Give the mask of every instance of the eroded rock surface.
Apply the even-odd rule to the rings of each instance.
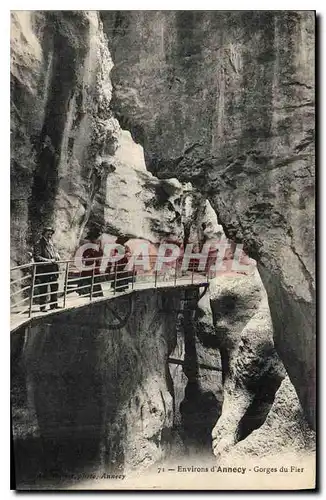
[[[16,368],[14,394],[19,396],[17,404],[15,398],[15,435],[18,459],[17,466],[27,458],[20,455],[20,446],[27,436],[26,427],[30,421],[36,425],[28,430],[30,439],[41,435],[43,446],[41,471],[63,473],[84,470],[124,470],[145,468],[162,458],[169,443],[174,413],[174,399],[172,382],[168,369],[168,356],[174,348],[176,341],[176,312],[179,307],[180,298],[178,292],[171,290],[154,293],[145,290],[131,295],[73,310],[49,317],[45,323],[42,319],[27,332],[17,332],[12,341],[13,364]],[[33,459],[33,445],[24,452]],[[27,463],[19,474],[29,472]]]
[[[114,90],[114,109],[119,120],[143,145],[148,168],[159,177],[176,177],[181,181],[191,181],[211,202],[228,236],[246,245],[251,257],[256,259],[268,294],[274,328],[275,344],[298,394],[310,424],[314,426],[315,404],[315,361],[314,212],[314,70],[315,16],[313,12],[278,11],[234,12],[131,11],[127,12],[102,11],[101,15],[115,65],[112,75]]]
[[[184,454],[191,456],[195,453],[211,453],[211,432],[216,421],[220,417],[223,398],[223,391],[221,361],[220,353],[217,346],[209,300],[209,296],[207,292],[199,301],[194,310],[187,309],[187,303],[183,304],[184,308],[180,316],[178,342],[170,357],[182,361],[182,366],[169,365],[175,392],[175,425],[184,445]]]
[[[173,427],[183,427],[183,439],[205,444],[215,421],[213,449],[218,458],[237,452],[260,454],[268,442],[276,453],[287,440],[298,450],[313,449],[313,434],[306,429],[299,402],[287,378],[273,398],[285,374],[282,359],[311,425],[314,421],[315,367],[314,310],[314,183],[313,164],[314,134],[313,81],[314,19],[310,12],[105,12],[100,15],[94,12],[12,12],[12,117],[12,207],[11,256],[14,263],[26,263],[32,244],[45,222],[56,227],[55,239],[62,257],[70,257],[90,225],[116,236],[146,239],[155,244],[164,241],[199,244],[218,235],[217,213],[228,236],[244,245],[257,262],[268,296],[268,300],[257,275],[223,274],[210,284],[211,304],[206,294],[194,314],[188,315],[177,338],[176,329],[178,304],[156,303],[156,295],[143,291],[136,305],[137,315],[118,331],[110,332],[107,323],[116,320],[108,309],[99,313],[92,305],[85,318],[69,312],[72,334],[55,321],[30,332],[16,347],[26,355],[26,401],[34,411],[15,414],[17,434],[46,436],[48,447],[67,433],[75,440],[76,450],[58,450],[57,462],[79,454],[83,444],[93,454],[90,463],[142,469],[161,459],[173,441]],[[185,362],[184,368],[168,368],[167,355],[178,357]],[[125,314],[129,305],[123,302],[120,313]],[[81,393],[76,394],[76,383],[83,385]],[[204,364],[218,368],[207,372]],[[188,335],[184,349],[182,334]]]
[[[146,170],[143,148],[136,144],[127,130],[122,130],[111,109],[112,86],[110,76],[113,65],[108,44],[97,12],[38,12],[12,12],[11,61],[11,129],[12,133],[11,207],[12,225],[11,258],[14,263],[21,264],[29,261],[33,242],[37,239],[44,224],[52,224],[56,230],[54,239],[62,258],[70,258],[89,227],[117,236],[147,239],[155,243],[165,240],[175,241],[180,245],[189,241],[197,243],[214,236],[217,223],[216,215],[206,199],[199,195],[189,183],[183,185],[175,179],[161,181]]]
[[[195,243],[199,247],[205,240],[215,238],[219,229],[216,215],[208,201],[204,198],[188,183],[181,183],[176,179],[160,180],[147,171],[142,147],[134,142],[130,134],[120,129],[117,141],[118,148],[110,160],[113,172],[107,177],[105,188],[97,194],[90,216],[89,223],[99,227],[103,232],[124,237],[143,239],[155,244],[165,241],[185,245],[189,242]]]
[[[237,444],[228,453],[221,457],[221,462],[225,459],[228,461],[241,459],[248,460],[258,456],[277,460],[274,465],[280,465],[284,462],[290,468],[291,464],[296,465],[303,465],[308,459],[313,460],[315,449],[315,432],[311,430],[308,426],[295,390],[287,376],[282,382],[276,394],[275,399],[264,423],[259,429],[255,430],[245,439]]]
[[[273,345],[273,331],[266,293],[257,272],[247,275],[238,275],[220,276],[212,286],[211,295],[211,304],[216,334],[221,355],[224,385],[222,413],[212,432],[214,453],[218,457],[229,450],[239,441],[243,439],[263,423],[273,403],[275,394],[282,380],[286,374],[282,363]]]
[[[71,255],[86,224],[93,198],[102,180],[108,173],[106,158],[115,146],[118,123],[109,108],[112,87],[109,76],[112,65],[111,58],[98,15],[95,11],[64,12],[58,11],[12,12],[11,79],[11,133],[12,223],[12,259],[20,264],[27,261],[31,243],[38,237],[43,224],[52,224],[57,228],[56,241],[63,255]]]

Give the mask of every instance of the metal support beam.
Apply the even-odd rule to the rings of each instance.
[[[202,369],[204,369],[214,371],[220,371],[221,373],[222,369],[221,368],[208,365],[201,363],[200,362],[197,366]],[[178,365],[184,366],[184,360],[182,360],[174,358],[168,358],[168,363]]]

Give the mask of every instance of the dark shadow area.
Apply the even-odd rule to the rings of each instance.
[[[239,423],[238,432],[238,442],[244,439],[248,436],[255,430],[262,426],[265,421],[274,401],[276,393],[281,383],[282,379],[271,378],[267,376],[260,379],[257,385],[255,398],[254,399]]]
[[[29,489],[56,486],[70,485],[83,478],[83,474],[96,473],[96,468],[100,467],[98,441],[91,438],[82,435],[70,438],[66,436],[62,439],[56,438],[42,439],[39,437],[29,437],[25,439],[15,439],[13,449],[15,465],[16,488],[21,489]]]
[[[193,447],[198,450],[207,451],[211,451],[212,440],[211,433],[214,426],[220,415],[220,410],[219,403],[212,392],[205,392],[201,391],[196,382],[188,383],[185,392],[185,397],[180,406],[180,411],[182,418],[181,422],[182,426],[181,431],[181,435],[186,446]]]
[[[198,450],[212,453],[211,440],[211,432],[221,412],[220,404],[212,391],[204,391],[200,386],[199,380],[200,376],[196,344],[196,331],[194,323],[195,314],[195,310],[189,309],[185,309],[182,323],[185,341],[185,355],[183,367],[184,373],[188,379],[186,388],[184,398],[180,405],[181,421],[181,428],[180,433],[186,447]]]

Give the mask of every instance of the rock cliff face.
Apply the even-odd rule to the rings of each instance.
[[[315,435],[308,428],[292,384],[287,380],[276,393],[285,375],[285,370],[273,346],[271,322],[265,292],[257,275],[244,276],[233,274],[217,280],[211,287],[211,295],[205,294],[194,311],[184,309],[185,290],[143,290],[108,301],[103,301],[35,321],[31,328],[21,328],[11,337],[13,430],[15,441],[15,465],[19,487],[31,486],[31,478],[50,482],[47,487],[62,486],[65,475],[88,473],[128,472],[148,469],[157,462],[164,460],[168,463],[196,455],[209,457],[213,439],[213,450],[221,465],[232,458],[242,463],[254,456],[258,464],[262,457],[290,456],[295,465],[302,459],[313,459]],[[181,360],[183,367],[171,363],[172,359]]]
[[[50,317],[45,322],[41,319],[28,331],[20,330],[12,337],[12,360],[15,372],[21,373],[20,385],[14,407],[14,431],[18,444],[29,435],[32,439],[40,434],[44,446],[41,471],[48,466],[48,471],[66,472],[86,467],[86,470],[145,468],[162,457],[168,444],[174,420],[174,399],[172,383],[168,368],[168,356],[176,344],[176,316],[180,301],[180,290],[154,292],[144,290],[106,302],[102,302]],[[17,448],[17,464],[24,459]],[[120,316],[121,321],[117,322],[116,315]],[[32,447],[28,453],[33,453]]]
[[[221,416],[218,420],[212,432],[214,453],[219,458],[231,449],[238,442],[247,438],[254,430],[262,425],[266,418],[274,401],[275,394],[286,374],[282,363],[274,347],[273,340],[273,331],[266,293],[257,272],[246,275],[231,275],[219,276],[211,286],[210,298],[217,342],[221,355],[224,386],[224,398]]]
[[[285,377],[287,370],[310,424],[314,426],[315,364],[314,316],[314,198],[313,153],[314,117],[313,96],[314,18],[310,12],[173,12],[169,11],[91,12],[12,12],[11,55],[11,180],[11,257],[14,264],[25,263],[44,223],[55,226],[55,241],[63,258],[70,257],[91,226],[111,236],[147,240],[154,244],[164,241],[202,243],[221,232],[216,213],[229,238],[244,244],[255,260],[269,299],[257,274],[222,273],[211,285],[195,311],[180,314],[181,294],[145,291],[133,295],[133,314],[119,330],[107,327],[115,321],[110,304],[93,304],[80,315],[76,310],[67,313],[62,323],[59,318],[40,323],[29,332],[13,337],[13,357],[18,356],[22,365],[13,364],[14,430],[42,436],[44,447],[56,447],[58,463],[89,449],[92,468],[110,463],[110,467],[147,468],[175,446],[185,449],[212,445],[218,459],[240,452],[256,455],[282,418],[286,420],[271,446],[277,451],[293,432],[296,450],[313,449],[313,433],[307,430],[292,384]],[[128,297],[119,297],[113,306],[123,315],[131,308]],[[74,449],[60,449],[56,442],[71,433]],[[20,413],[20,389],[25,384],[23,404],[33,411]],[[178,358],[184,366],[168,364],[167,357]],[[287,412],[284,401],[288,396],[294,410]]]
[[[91,227],[113,235],[147,239],[151,242],[173,239],[180,244],[189,241],[201,241],[214,236],[217,224],[216,214],[205,200],[188,184],[181,184],[176,180],[160,181],[146,170],[143,148],[134,142],[128,131],[122,130],[110,107],[112,92],[110,73],[113,63],[97,12],[13,12],[11,44],[11,112],[12,150],[11,175],[11,204],[12,228],[11,257],[14,263],[22,264],[29,260],[28,255],[44,224],[52,224],[56,230],[54,238],[62,258],[70,258],[81,238],[87,234],[87,228]]]
[[[314,63],[315,21],[313,12],[219,12],[145,11],[107,12],[101,13],[115,67],[111,73],[114,89],[113,108],[120,122],[143,145],[148,168],[159,177],[176,177],[181,181],[191,181],[211,202],[228,236],[245,244],[251,256],[257,260],[262,279],[268,294],[274,328],[275,345],[295,386],[310,423],[314,426],[315,394],[314,177]]]
[[[147,171],[144,158],[143,148],[134,142],[129,132],[123,130],[119,130],[117,141],[117,150],[110,160],[113,171],[107,178],[105,183],[95,197],[88,223],[93,226],[108,234],[121,236],[133,239],[143,239],[155,244],[164,241],[175,242],[180,245],[184,245],[189,242],[201,244],[206,240],[216,238],[221,227],[218,223],[216,215],[208,201],[204,198],[188,183],[181,183],[175,179],[160,180]]]
[[[111,89],[109,74],[112,64],[108,48],[96,12],[37,12],[12,12],[11,77],[12,115],[11,119],[12,141],[12,259],[18,263],[26,262],[26,255],[32,241],[37,238],[43,224],[53,224],[59,228],[57,239],[65,239],[65,247],[68,252],[74,249],[88,218],[91,203],[102,177],[107,175],[106,156],[112,152],[117,124],[109,108]]]
[[[287,376],[282,382],[276,394],[275,399],[264,423],[259,429],[253,431],[245,440],[241,441],[228,453],[220,457],[222,462],[224,459],[228,462],[242,458],[247,461],[254,457],[266,457],[270,460],[280,461],[286,457],[291,459],[294,463],[303,464],[310,460],[314,461],[315,443],[315,434],[309,427],[305,419],[297,396],[293,386]]]

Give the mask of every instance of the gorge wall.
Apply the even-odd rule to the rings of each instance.
[[[177,291],[153,292],[146,290],[108,301],[104,301],[49,317],[44,321],[42,317],[30,328],[23,328],[12,335],[12,366],[15,373],[21,373],[21,386],[15,401],[14,430],[17,438],[26,439],[26,434],[34,438],[41,435],[43,446],[40,471],[50,467],[50,471],[63,473],[78,469],[85,458],[84,467],[99,470],[116,469],[148,465],[161,457],[173,426],[173,390],[168,368],[168,355],[174,348],[176,341],[176,312],[179,307],[180,298]],[[117,328],[116,313],[123,319],[123,326]],[[27,459],[17,451],[17,465]],[[33,417],[26,418],[26,414],[34,416],[34,427],[29,425]],[[24,418],[19,418],[19,411],[25,408]],[[36,458],[32,456],[26,461]]]
[[[100,234],[146,239],[153,243],[172,239],[181,244],[187,241],[201,241],[214,236],[218,225],[216,215],[207,201],[194,190],[190,184],[182,184],[176,180],[160,181],[146,170],[143,148],[134,142],[128,131],[122,129],[111,108],[112,88],[110,74],[113,65],[99,16],[96,11],[62,12],[12,12],[11,52],[11,258],[14,265],[29,262],[33,244],[39,237],[43,226],[50,223],[55,229],[54,239],[62,258],[70,258],[89,229],[95,227]]]
[[[111,89],[109,75],[112,65],[109,52],[99,25],[98,14],[83,12],[25,12],[12,12],[11,49],[11,120],[12,160],[11,164],[12,192],[11,200],[12,230],[11,256],[13,261],[20,264],[27,260],[27,253],[39,235],[44,224],[56,224],[55,214],[59,214],[59,229],[65,235],[66,249],[71,252],[75,247],[88,218],[90,206],[102,176],[107,174],[106,156],[111,152],[115,139],[116,122],[109,108]]]
[[[274,11],[254,12],[210,12],[154,11],[105,12],[101,13],[114,64],[112,79],[114,90],[112,106],[118,119],[144,147],[147,167],[156,175],[163,178],[174,176],[183,181],[191,181],[210,201],[228,237],[245,244],[250,256],[258,261],[259,270],[268,294],[274,328],[275,345],[295,386],[310,423],[314,426],[315,412],[315,309],[314,218],[314,67],[315,17],[313,12]]]
[[[296,465],[304,462],[313,469],[315,436],[306,423],[294,389],[287,377],[282,383],[286,373],[273,345],[271,321],[265,292],[258,274],[248,275],[228,275],[212,281],[210,293],[202,296],[197,305],[192,298],[194,309],[185,309],[186,287],[134,291],[127,294],[32,319],[32,324],[19,327],[11,335],[11,397],[16,477],[18,489],[69,488],[82,484],[85,477],[93,474],[100,489],[105,488],[105,474],[124,474],[132,481],[133,473],[157,471],[157,465],[169,466],[198,458],[201,464],[227,463],[230,459],[244,466],[253,458],[256,466],[262,459],[282,461],[291,457],[290,463]],[[216,486],[221,487],[219,478]]]
[[[142,11],[68,12],[12,12],[11,57],[11,258],[14,265],[29,262],[31,249],[45,223],[55,227],[55,242],[62,258],[69,258],[92,226],[109,236],[148,240],[154,244],[164,241],[203,243],[221,233],[220,221],[228,238],[244,244],[248,254],[256,259],[266,293],[257,275],[219,276],[187,324],[194,334],[185,348],[182,331],[187,329],[176,313],[181,296],[144,291],[134,298],[135,317],[120,331],[107,332],[112,318],[109,304],[93,304],[87,312],[65,312],[64,324],[54,318],[12,338],[14,360],[22,354],[23,374],[13,364],[14,384],[25,378],[25,397],[38,416],[15,413],[16,422],[25,422],[30,431],[46,436],[48,446],[56,431],[73,433],[77,445],[85,429],[96,443],[91,463],[105,463],[106,453],[116,465],[126,461],[136,467],[146,467],[162,457],[162,450],[175,441],[174,429],[182,428],[184,444],[193,446],[189,436],[210,445],[212,428],[214,453],[221,459],[232,449],[254,454],[282,418],[288,420],[279,433],[297,443],[300,450],[313,441],[292,386],[285,374],[289,375],[310,425],[314,426],[315,394],[314,195],[314,15],[309,12],[200,12]],[[167,366],[167,355],[184,359],[191,354],[191,366]],[[120,297],[114,301],[123,312],[129,308],[129,298]],[[289,397],[294,410],[287,413],[284,402]],[[215,366],[219,370],[208,373],[200,364]],[[85,388],[74,396],[81,379]],[[164,302],[175,312],[166,315]],[[83,375],[86,363],[92,376]],[[275,450],[284,438],[277,436]]]
[[[30,326],[22,326],[12,334],[11,343],[13,433],[15,438],[16,472],[20,488],[38,475],[60,482],[70,472],[127,472],[134,469],[143,470],[170,455],[185,450],[181,433],[179,406],[183,399],[187,379],[180,381],[169,365],[169,356],[176,353],[177,339],[187,334],[177,319],[180,314],[183,286],[174,289],[144,290],[65,311],[55,315],[35,319]],[[202,383],[202,395],[215,393],[210,409],[214,406],[214,415],[205,431],[207,437],[220,413],[222,401],[221,373],[217,371],[214,379]],[[194,428],[201,424],[198,414],[207,419],[206,411],[198,407]],[[213,364],[220,371],[219,359],[216,355]],[[178,356],[188,361],[188,354]]]

